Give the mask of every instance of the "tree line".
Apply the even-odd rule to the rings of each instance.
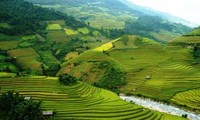
[[[9,35],[28,35],[37,33],[41,33],[45,29],[47,24],[46,21],[53,20],[58,20],[62,19],[65,20],[67,26],[74,28],[77,28],[85,26],[85,24],[79,21],[74,19],[74,18],[57,11],[53,10],[54,9],[43,8],[39,6],[34,5],[31,3],[27,2],[23,0],[1,0],[0,3],[0,23],[7,23],[12,26],[11,27],[11,28],[0,27],[0,31],[1,33],[5,33]]]

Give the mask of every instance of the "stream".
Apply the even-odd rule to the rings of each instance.
[[[185,110],[183,110],[179,108],[169,105],[158,102],[148,99],[141,98],[132,96],[120,96],[121,99],[131,102],[131,101],[136,104],[139,105],[143,106],[143,107],[147,108],[161,112],[162,112],[174,115],[181,116],[184,114],[187,114],[187,118],[191,119],[192,120],[200,120],[200,115],[198,114],[193,113]]]

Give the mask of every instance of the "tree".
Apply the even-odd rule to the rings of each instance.
[[[65,85],[72,85],[76,83],[77,83],[78,79],[75,77],[68,74],[62,74],[64,75],[60,75],[59,78],[60,83],[64,84]]]
[[[100,62],[99,68],[101,69],[106,68],[106,70],[103,77],[95,83],[93,84],[98,87],[107,89],[117,93],[118,92],[118,88],[121,86],[126,84],[125,77],[125,73],[121,72],[121,70],[117,68],[114,67],[111,63],[107,62],[102,62],[101,64]]]
[[[18,93],[14,93],[14,91],[9,91],[5,93],[3,93],[0,97],[0,116],[2,119],[15,120],[44,120],[42,116],[42,111],[41,113],[40,106],[41,102],[37,102],[32,100],[25,100],[23,96]]]

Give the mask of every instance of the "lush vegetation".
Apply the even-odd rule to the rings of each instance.
[[[125,31],[128,33],[132,33],[148,37],[154,39],[159,40],[155,35],[151,34],[149,34],[154,32],[156,33],[160,31],[160,30],[164,30],[180,34],[183,34],[190,31],[191,29],[188,27],[181,24],[177,24],[173,23],[173,24],[157,16],[142,16],[138,18],[137,21],[126,21]],[[171,37],[170,39],[172,39]],[[163,22],[164,21],[166,22]]]
[[[24,2],[24,0],[1,0],[0,3],[0,19],[1,17],[0,23],[5,23],[11,26],[12,27],[0,27],[0,31],[1,33],[5,33],[11,35],[24,35],[24,34],[28,35],[37,33],[41,33],[46,27],[46,21],[51,20],[65,19],[67,25],[73,28],[77,28],[83,26],[84,26],[84,24],[78,21],[73,18],[61,13],[56,11],[43,8],[39,7],[40,6],[35,6],[32,4],[28,2]]]
[[[34,107],[33,110],[47,109],[51,111],[55,110],[56,114],[53,120],[70,119],[132,119],[163,120],[184,119],[153,111],[123,101],[114,93],[122,93],[129,95],[141,96],[174,104],[197,111],[199,111],[199,93],[200,79],[199,75],[200,63],[199,30],[198,28],[191,32],[174,40],[167,45],[159,44],[160,41],[164,42],[190,30],[190,28],[180,24],[172,23],[164,19],[158,17],[145,15],[142,13],[133,10],[115,0],[81,0],[28,0],[38,4],[37,6],[22,0],[2,0],[0,3],[0,45],[0,83],[2,95],[0,99],[6,101],[8,94],[20,103],[15,106],[13,102],[8,102],[14,106],[11,111],[7,110],[9,114],[2,112],[0,115],[6,119],[26,119],[29,107]],[[23,99],[23,96],[30,96],[34,99],[29,101]],[[4,92],[15,89],[18,93]],[[36,117],[41,117],[41,112],[36,112]],[[75,19],[63,13],[67,13],[79,19]],[[35,100],[42,100],[43,102],[35,102]],[[58,78],[45,76],[59,76]],[[138,34],[136,35],[123,35],[125,34]],[[29,118],[33,120],[42,118]],[[113,91],[111,93],[104,88]],[[54,8],[63,12],[55,11]],[[19,118],[10,118],[15,116]],[[79,21],[84,21],[86,24]],[[41,104],[41,109],[38,108]],[[90,86],[95,85],[96,87]]]
[[[68,74],[64,74],[59,76],[59,81],[61,84],[68,85],[72,85],[77,83],[78,79],[75,77]]]
[[[119,93],[119,91],[118,91],[120,87],[126,84],[125,77],[125,72],[124,74],[121,70],[120,72],[120,69],[116,68],[116,66],[110,64],[112,63],[105,62],[101,62],[98,67],[101,69],[105,69],[106,68],[104,75],[101,79],[94,83],[94,85],[98,87],[107,89],[113,91],[117,93]]]
[[[141,35],[154,39],[158,41],[166,42],[171,40],[182,34],[189,32],[192,29],[184,25],[175,23],[170,21],[161,15],[150,15],[146,13],[147,9],[145,12],[133,7],[131,8],[124,4],[119,0],[101,0],[101,3],[97,0],[83,0],[85,1],[79,0],[70,1],[62,0],[52,0],[48,1],[42,0],[27,0],[36,4],[39,4],[44,7],[51,8],[58,10],[62,12],[70,15],[84,22],[89,26],[100,29],[104,34],[112,37],[113,38],[120,37],[121,35],[128,34]]]
[[[84,81],[91,84],[98,84],[102,87],[108,89],[118,89],[122,93],[129,95],[133,95],[147,97],[169,103],[175,103],[171,101],[171,100],[175,94],[185,91],[199,88],[200,83],[199,80],[199,64],[194,62],[192,46],[181,46],[176,44],[162,45],[150,39],[138,36],[122,36],[116,41],[112,41],[112,47],[107,47],[110,48],[106,50],[96,51],[96,49],[100,49],[105,45],[110,44],[110,42],[106,43],[103,45],[93,50],[90,50],[68,61],[62,65],[59,74],[66,73],[72,74],[79,78],[83,78],[83,82]],[[109,70],[109,64],[102,64],[107,62],[111,62],[114,66],[118,66],[121,69],[113,70],[111,66]],[[98,67],[100,65],[106,65],[102,69]],[[146,79],[147,75],[152,77],[150,79]],[[125,80],[126,84],[122,83],[123,79]],[[73,63],[79,63],[77,64],[73,66]],[[177,98],[177,103],[179,100]],[[121,85],[117,84],[120,83]],[[119,73],[122,72],[122,74]]]
[[[91,86],[85,83],[79,82],[75,84],[70,86],[60,85],[58,78],[40,77],[35,76],[32,78],[0,78],[1,93],[9,90],[13,89],[18,92],[24,96],[28,96],[35,100],[42,100],[41,109],[44,109],[48,111],[55,111],[55,114],[52,120],[77,119],[84,119],[91,120],[98,119],[103,120],[108,119],[115,120],[126,119],[130,119],[161,120],[159,119],[166,120],[186,120],[183,118],[153,111],[127,102],[120,99],[117,95],[112,92],[102,89]]]
[[[1,119],[8,120],[44,120],[43,116],[42,118],[42,113],[40,108],[41,102],[34,101],[30,99],[31,100],[28,100],[24,99],[24,97],[18,93],[14,93],[13,91],[8,91],[10,92],[3,93],[0,96],[0,115]]]

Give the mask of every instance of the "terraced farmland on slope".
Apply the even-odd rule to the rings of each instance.
[[[120,38],[113,40],[112,41],[102,45],[99,47],[93,50],[96,51],[101,51],[99,52],[103,51],[107,51],[113,47],[113,43],[119,40]]]
[[[85,83],[79,82],[78,84],[71,86],[61,86],[56,78],[41,77],[35,78],[0,78],[1,93],[10,90],[14,90],[26,96],[30,96],[34,99],[38,100],[38,99],[42,100],[42,108],[46,110],[55,110],[56,113],[54,118],[52,120],[76,119],[103,119],[101,120],[110,119],[116,120],[119,119],[134,119],[157,120],[171,120],[184,119],[179,117],[168,115],[149,110],[133,104],[131,104],[120,99],[118,96],[111,92],[98,88],[93,87]]]
[[[199,107],[200,99],[200,89],[197,89],[188,91],[184,92],[181,92],[175,95],[171,100],[175,102],[176,104],[185,105],[191,108],[194,108],[200,110],[200,105]]]
[[[0,41],[0,49],[3,50],[7,50],[12,49],[17,47],[19,43],[18,41]]]
[[[58,24],[49,24],[46,29],[49,30],[61,30],[63,28]]]
[[[40,65],[40,61],[39,63],[37,59],[39,56],[39,54],[32,48],[21,48],[19,49],[13,49],[8,51],[9,56],[16,58],[16,61],[25,68],[31,68],[33,70],[41,71]]]

